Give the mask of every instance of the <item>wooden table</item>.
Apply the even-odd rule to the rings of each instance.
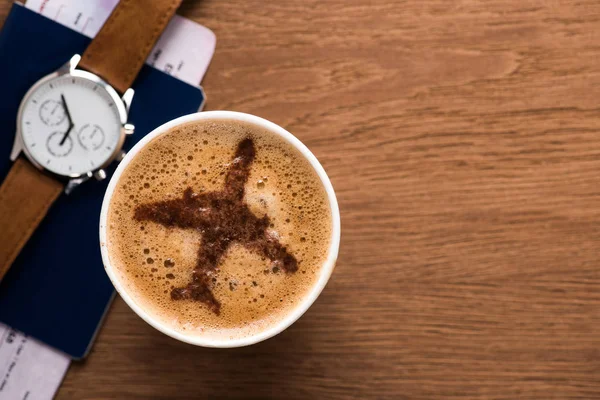
[[[600,398],[600,1],[444,0],[332,0],[328,1],[187,0],[179,13],[212,28],[218,37],[217,52],[203,84],[209,96],[207,110],[226,109],[255,113],[288,128],[311,148],[324,165],[336,189],[342,213],[343,236],[337,268],[326,290],[306,315],[283,334],[253,347],[231,350],[203,349],[179,343],[153,330],[117,299],[87,361],[73,364],[59,392],[57,399],[277,398],[292,399],[420,399],[462,398],[481,399],[585,399]],[[11,1],[1,0],[0,16],[5,17]]]

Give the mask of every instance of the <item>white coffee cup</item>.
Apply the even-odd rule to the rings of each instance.
[[[147,135],[134,146],[120,163],[110,181],[104,197],[100,217],[100,242],[102,258],[106,272],[118,292],[132,310],[153,327],[167,335],[181,341],[200,346],[225,348],[247,346],[267,339],[283,331],[301,317],[315,301],[324,288],[334,269],[338,254],[340,239],[340,216],[337,200],[329,178],[318,160],[303,143],[285,129],[271,122],[259,117],[243,113],[227,111],[209,111],[184,116],[166,123],[155,129]],[[332,228],[331,239],[327,257],[320,270],[320,275],[316,283],[291,312],[277,324],[248,337],[232,339],[224,334],[222,338],[204,337],[200,334],[183,334],[153,317],[130,296],[111,263],[108,255],[107,236],[107,223],[109,207],[113,193],[122,174],[128,165],[144,147],[157,137],[180,125],[197,121],[218,119],[234,120],[251,123],[264,128],[280,136],[299,151],[310,163],[319,177],[327,194],[332,218]]]

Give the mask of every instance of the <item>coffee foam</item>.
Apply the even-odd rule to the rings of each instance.
[[[330,244],[331,217],[327,195],[315,171],[301,153],[276,134],[252,124],[226,120],[197,121],[177,128],[156,138],[137,154],[120,177],[109,207],[108,224],[108,255],[120,281],[135,302],[157,319],[186,335],[239,338],[255,334],[277,324],[295,308],[317,281]],[[221,303],[220,315],[213,314],[205,305],[193,300],[171,300],[171,288],[186,286],[195,267],[198,250],[203,244],[201,233],[191,229],[168,228],[151,222],[139,222],[133,219],[134,210],[138,205],[181,197],[184,190],[190,186],[196,192],[222,190],[225,175],[238,143],[248,137],[253,139],[257,152],[245,190],[245,200],[254,214],[260,217],[267,214],[272,222],[268,232],[279,239],[298,260],[299,270],[294,273],[279,272],[269,260],[237,244],[232,245],[222,259],[214,279],[213,293]]]

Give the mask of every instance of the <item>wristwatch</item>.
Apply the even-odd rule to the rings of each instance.
[[[14,163],[0,188],[0,280],[4,275],[61,192],[69,193],[76,187],[90,178],[104,179],[106,175],[104,168],[120,157],[125,137],[134,132],[134,126],[128,122],[128,112],[135,92],[130,87],[155,43],[182,0],[121,0],[95,38],[81,56],[75,55],[58,70],[35,83],[23,98],[18,111],[16,136],[11,156]]]

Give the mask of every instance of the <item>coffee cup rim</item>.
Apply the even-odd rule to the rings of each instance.
[[[105,271],[117,291],[129,307],[145,321],[156,329],[173,338],[194,345],[205,347],[227,348],[248,346],[263,341],[276,335],[285,330],[303,315],[316,300],[326,285],[335,267],[339,250],[341,232],[339,208],[333,187],[325,171],[320,163],[310,150],[297,138],[281,126],[260,117],[245,113],[230,111],[204,111],[183,116],[170,121],[156,128],[135,144],[119,164],[110,180],[104,196],[100,216],[99,232],[101,253]],[[327,258],[321,268],[321,275],[306,297],[284,318],[278,323],[256,334],[240,338],[225,338],[206,337],[199,335],[186,335],[166,325],[148,313],[135,302],[121,283],[111,264],[108,254],[107,237],[107,222],[109,205],[116,186],[124,170],[135,156],[152,140],[173,128],[185,124],[205,120],[217,120],[220,119],[233,120],[255,124],[277,134],[298,150],[309,162],[319,177],[328,197],[332,221],[331,240]]]

